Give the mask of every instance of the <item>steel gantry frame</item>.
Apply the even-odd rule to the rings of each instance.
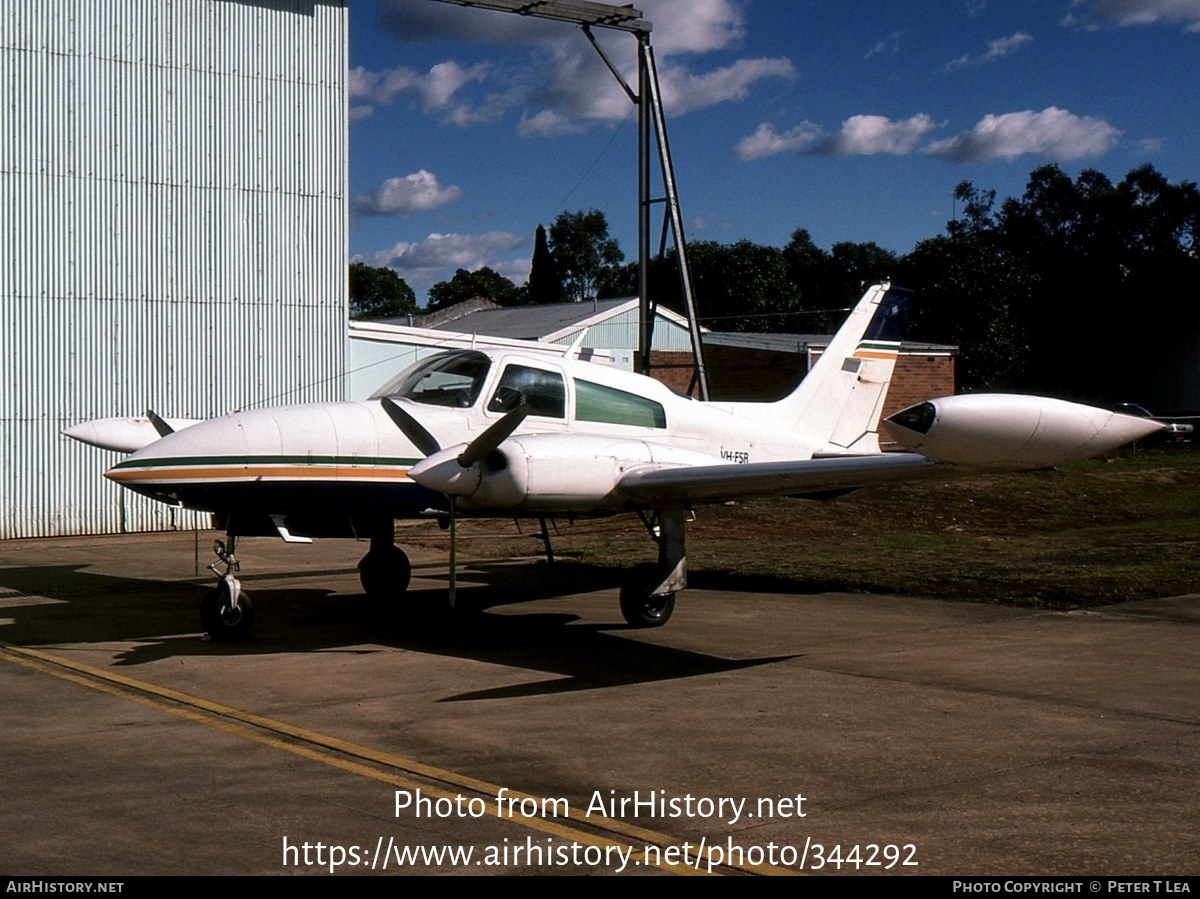
[[[690,330],[695,373],[694,379],[701,399],[709,399],[707,375],[680,207],[654,56],[650,41],[652,26],[633,5],[617,6],[585,0],[434,0],[459,6],[480,8],[571,23],[579,26],[627,95],[638,108],[638,182],[639,204],[638,249],[639,343],[634,369],[646,375],[650,372],[654,319],[658,302],[650,295],[649,272],[651,229],[651,208],[654,203],[666,203],[659,249],[660,258],[665,256],[668,228],[674,238],[680,286]],[[594,27],[633,33],[638,43],[638,88],[633,91],[591,33]],[[652,129],[656,139],[665,197],[650,198],[650,142]]]

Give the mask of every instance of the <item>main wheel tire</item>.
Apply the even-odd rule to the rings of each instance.
[[[214,641],[239,639],[245,636],[253,625],[255,614],[252,602],[246,592],[240,592],[237,604],[231,605],[228,600],[227,591],[223,588],[219,587],[207,592],[201,603],[201,622],[204,629]]]
[[[656,595],[649,594],[654,579],[654,570],[638,567],[621,587],[619,598],[621,613],[627,623],[632,627],[643,628],[661,627],[669,620],[674,610],[676,594],[672,593]]]
[[[382,551],[370,551],[359,561],[360,582],[365,593],[373,599],[385,599],[399,596],[406,591],[411,581],[412,567],[409,558],[400,548],[393,545]]]

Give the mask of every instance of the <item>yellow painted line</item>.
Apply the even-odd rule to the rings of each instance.
[[[111,470],[105,473],[106,477],[118,483],[128,481],[145,481],[169,483],[204,480],[241,480],[278,479],[301,480],[408,480],[408,469],[380,469],[322,466],[298,466],[280,467],[237,466],[213,468],[159,468]]]
[[[545,818],[499,814],[501,786],[366,747],[93,666],[29,648],[0,643],[0,658],[59,678],[215,728],[338,769],[404,789],[421,789],[424,794],[455,801],[456,794],[406,777],[320,751],[324,749],[360,759],[487,796],[498,801],[487,805],[489,816],[565,839],[599,847],[617,846],[637,852],[641,847],[625,841],[610,840]],[[684,846],[684,842],[673,837],[602,815],[587,817],[574,809],[562,817],[582,825],[663,848]],[[720,867],[761,875],[796,876],[797,871],[772,865],[728,864]],[[704,875],[710,873],[685,865],[662,862],[642,865],[681,875]],[[520,804],[524,800],[532,800],[538,808],[544,807],[543,798],[504,788],[504,799]],[[311,746],[290,742],[297,739]]]

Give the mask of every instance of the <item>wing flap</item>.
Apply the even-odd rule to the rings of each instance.
[[[700,466],[641,466],[626,473],[617,484],[618,491],[636,504],[647,506],[726,501],[751,496],[820,494],[930,475],[940,467],[931,460],[918,454],[897,452],[852,456],[839,456],[792,461]]]

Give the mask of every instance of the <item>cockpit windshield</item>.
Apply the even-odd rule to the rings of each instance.
[[[477,400],[490,366],[490,360],[482,353],[466,350],[440,354],[421,361],[407,369],[372,395],[372,399],[383,397],[406,398],[418,403],[461,408],[471,407]]]

